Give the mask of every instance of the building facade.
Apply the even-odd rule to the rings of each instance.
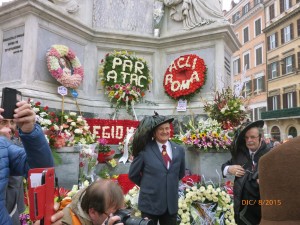
[[[241,94],[247,99],[246,104],[249,110],[249,116],[251,121],[261,119],[261,112],[265,112],[267,107],[266,80],[266,59],[265,36],[262,30],[265,28],[265,14],[263,2],[262,0],[243,0],[236,4],[232,2],[232,9],[224,15],[231,23],[234,31],[242,46],[239,50],[235,52],[232,59],[233,77],[233,84],[235,89],[243,84],[242,92]]]
[[[268,133],[278,140],[285,140],[289,134],[294,137],[298,136],[300,132],[300,104],[299,100],[300,96],[300,15],[300,0],[271,0],[269,1],[265,1],[265,14],[266,26],[264,30],[266,38],[266,56],[267,76],[268,80],[267,84],[267,112],[262,113],[262,118],[266,121],[268,128]]]

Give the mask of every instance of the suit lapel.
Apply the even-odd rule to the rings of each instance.
[[[151,150],[152,148],[152,150],[156,156],[161,162],[164,166],[166,169],[166,165],[165,164],[162,156],[158,146],[156,142],[157,141],[152,141]]]
[[[179,152],[175,149],[178,148],[171,142],[169,142],[171,146],[172,152],[172,158],[170,166],[169,170],[170,169],[171,169],[172,166],[175,161],[179,156]]]

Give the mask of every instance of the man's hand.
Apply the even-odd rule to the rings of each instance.
[[[120,220],[120,217],[118,216],[113,216],[109,218],[108,221],[104,222],[103,225],[113,225],[115,222]],[[116,223],[119,225],[125,225],[122,223]]]
[[[36,115],[34,111],[32,110],[31,105],[24,101],[22,101],[17,103],[17,109],[15,109],[14,120],[19,128],[25,133],[29,133],[33,130],[35,122]]]
[[[229,165],[228,171],[229,173],[237,177],[241,177],[244,176],[245,172],[244,168],[242,166],[238,165],[231,165],[230,167]]]
[[[54,205],[54,209],[56,212],[51,218],[51,220],[52,224],[50,225],[62,225],[61,219],[62,219],[64,215],[63,211],[58,211],[57,213],[57,211],[59,208],[59,203],[57,203]],[[37,221],[33,224],[36,225],[40,225],[40,221]]]

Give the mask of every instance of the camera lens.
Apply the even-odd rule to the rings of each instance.
[[[154,224],[152,220],[148,220],[141,218],[137,218],[131,217],[127,219],[125,225],[154,225]]]

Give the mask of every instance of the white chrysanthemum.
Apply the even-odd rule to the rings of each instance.
[[[41,110],[39,108],[33,107],[32,110],[36,113],[37,113]]]
[[[83,132],[81,129],[77,128],[74,130],[75,135],[76,134],[82,134]]]

